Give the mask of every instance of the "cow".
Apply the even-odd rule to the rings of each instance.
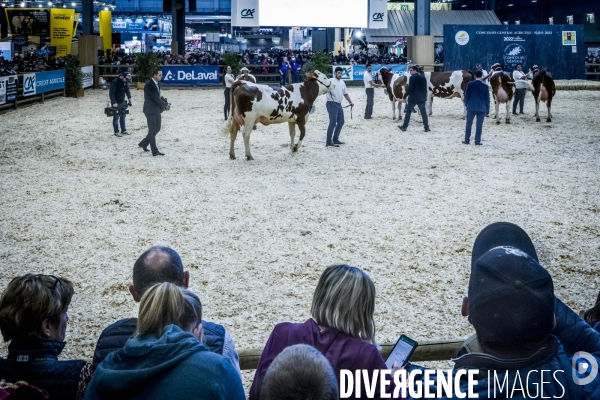
[[[396,121],[396,110],[395,103],[398,102],[398,108],[399,116],[398,120],[402,120],[402,100],[408,85],[408,77],[403,74],[394,74],[392,70],[384,67],[381,67],[378,72],[385,86],[386,93],[391,103],[393,114],[393,120]]]
[[[433,97],[438,97],[446,99],[450,99],[456,97],[460,97],[463,102],[463,115],[462,119],[466,119],[466,107],[464,104],[464,92],[468,83],[476,79],[473,72],[469,70],[456,70],[458,71],[436,72],[425,72],[425,76],[427,80],[428,88],[428,93],[426,105],[427,112],[430,117],[432,114],[432,105]]]
[[[243,136],[247,160],[253,160],[250,150],[249,140],[253,125],[259,122],[265,125],[288,122],[290,138],[290,148],[293,153],[300,148],[305,135],[305,125],[314,102],[318,96],[327,93],[332,84],[325,74],[317,70],[308,74],[304,82],[287,85],[274,89],[266,85],[261,85],[243,81],[235,81],[231,88],[231,115],[222,128],[222,133],[230,136],[230,158],[235,160],[234,144],[238,131],[243,127]],[[296,123],[300,131],[300,137],[298,143],[294,146],[295,130]]]
[[[251,74],[249,74],[249,69],[245,67],[244,67],[240,70],[241,74],[236,77],[235,80],[238,81],[242,80],[243,81],[247,81],[249,82],[256,83],[256,78]]]
[[[491,66],[491,73],[488,75],[495,106],[495,115],[496,123],[500,125],[499,112],[499,104],[506,104],[506,123],[510,123],[510,107],[515,91],[515,80],[510,76],[503,73],[504,67],[497,63]]]
[[[539,105],[540,101],[545,102],[548,110],[548,116],[546,122],[551,122],[552,117],[551,112],[551,103],[556,91],[554,81],[552,75],[543,68],[541,69],[535,65],[530,69],[528,76],[532,76],[533,94],[536,105],[536,114],[535,112],[536,122],[541,122],[539,114]]]

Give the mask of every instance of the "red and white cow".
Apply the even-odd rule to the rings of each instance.
[[[286,85],[275,90],[269,86],[240,81],[235,81],[231,88],[231,117],[223,124],[222,133],[230,136],[230,158],[235,160],[234,144],[238,131],[243,127],[243,136],[247,160],[253,160],[250,150],[249,141],[253,126],[259,122],[265,125],[288,122],[290,138],[290,148],[294,153],[298,150],[305,135],[305,125],[314,102],[318,96],[327,93],[332,83],[325,74],[316,70],[312,73],[308,74],[305,82]],[[295,129],[296,123],[300,131],[300,137],[298,143],[294,146]]]
[[[551,122],[552,117],[551,110],[551,106],[552,100],[556,92],[554,81],[552,75],[543,68],[540,70],[537,66],[533,66],[530,70],[529,76],[532,76],[533,94],[536,104],[536,111],[535,116],[537,122],[541,122],[539,114],[539,105],[540,101],[546,103],[548,113],[547,122]]]
[[[395,103],[397,102],[399,106],[397,106],[399,114],[398,120],[402,120],[402,100],[408,86],[408,77],[403,74],[396,74],[390,69],[383,67],[378,70],[378,72],[381,76],[383,82],[385,86],[386,93],[391,103],[393,114],[393,120],[396,121],[396,107]]]
[[[458,96],[463,102],[463,119],[466,118],[466,107],[464,104],[464,94],[467,84],[475,79],[473,72],[469,70],[456,70],[458,71],[438,72],[425,72],[424,74],[427,80],[428,88],[428,95],[426,105],[428,115],[432,116],[432,105],[433,97],[438,97],[446,99],[450,99]]]
[[[510,106],[511,106],[515,91],[515,82],[512,77],[503,73],[501,66],[496,69],[492,65],[492,71],[489,76],[490,76],[489,80],[495,107],[495,119],[497,124],[500,124],[499,113],[499,104],[506,104],[506,123],[510,123],[511,113]]]

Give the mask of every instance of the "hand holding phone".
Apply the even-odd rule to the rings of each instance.
[[[387,368],[391,370],[393,365],[395,361],[400,367],[404,367],[408,362],[418,345],[418,343],[404,335],[401,336],[387,358],[386,363]]]

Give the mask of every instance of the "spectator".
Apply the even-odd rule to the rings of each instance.
[[[584,316],[584,320],[597,331],[600,332],[600,292],[597,298],[596,303],[593,307],[585,312]]]
[[[146,290],[155,283],[169,282],[184,288],[188,288],[189,278],[189,271],[184,271],[182,260],[175,250],[167,247],[155,246],[143,253],[134,264],[133,275],[133,284],[128,288],[135,302],[139,302]],[[95,349],[93,363],[98,364],[111,352],[122,348],[130,337],[134,335],[137,325],[137,318],[128,318],[116,322],[105,329],[100,336]],[[225,356],[239,372],[239,358],[233,341],[230,335],[223,326],[203,320],[202,325],[205,339],[205,343],[212,352]]]
[[[539,263],[531,240],[523,230],[516,225],[501,222],[487,226],[478,236],[473,247],[468,296],[463,299],[462,314],[468,317],[475,330],[479,352],[465,354],[455,360],[453,374],[461,370],[477,369],[489,372],[477,376],[477,384],[472,391],[480,398],[487,398],[491,390],[497,390],[501,398],[535,398],[542,393],[546,398],[581,399],[596,398],[600,392],[600,380],[596,379],[585,385],[576,382],[581,377],[576,371],[585,366],[579,352],[587,352],[596,363],[600,362],[600,334],[588,325],[563,303],[554,297],[552,277]],[[468,383],[465,379],[461,384],[461,390],[466,392]],[[527,376],[527,383],[523,386],[521,378]],[[522,387],[514,397],[515,387]],[[513,395],[508,394],[512,389]]]
[[[260,358],[249,395],[250,400],[260,400],[265,374],[277,356],[287,347],[297,344],[311,344],[328,359],[335,372],[335,376],[339,379],[341,369],[366,370],[371,375],[375,370],[386,369],[386,365],[375,344],[375,324],[373,319],[375,300],[375,287],[368,275],[359,269],[348,265],[332,265],[325,270],[321,276],[314,293],[311,310],[312,317],[303,323],[283,323],[276,325],[267,342]],[[376,393],[379,397],[379,384]],[[365,393],[364,387],[360,392]]]
[[[283,57],[279,70],[280,76],[280,85],[283,86],[287,84],[288,80],[288,74],[291,69],[291,65],[288,61],[287,57]]]
[[[98,365],[85,397],[86,400],[122,398],[133,399],[201,399],[244,400],[245,396],[240,377],[236,370],[226,358],[211,352],[207,346],[198,340],[202,326],[202,311],[199,299],[194,294],[171,283],[163,282],[151,286],[141,298],[136,335],[133,339],[129,340],[123,348],[110,354]]]
[[[300,73],[301,65],[298,61],[295,56],[292,56],[290,65],[291,67],[292,79],[292,83],[299,83],[300,81]]]
[[[30,384],[47,391],[52,399],[81,399],[93,372],[92,365],[82,360],[59,361],[58,356],[65,347],[65,337],[68,320],[68,308],[74,292],[73,285],[69,280],[49,275],[33,274],[13,278],[0,299],[0,330],[5,341],[10,341],[7,359],[0,358],[0,378],[13,383],[23,380]]]
[[[297,344],[284,349],[273,361],[265,375],[261,393],[261,400],[337,400],[339,391],[336,376],[328,360],[314,347],[304,344]]]

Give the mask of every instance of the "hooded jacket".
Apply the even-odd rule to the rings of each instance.
[[[124,348],[110,354],[97,367],[92,380],[88,386],[85,397],[86,400],[126,398],[131,399],[201,399],[246,400],[240,377],[230,362],[225,358],[209,351],[208,347],[191,334],[174,325],[168,325],[160,338],[145,334],[136,336],[128,341]]]

